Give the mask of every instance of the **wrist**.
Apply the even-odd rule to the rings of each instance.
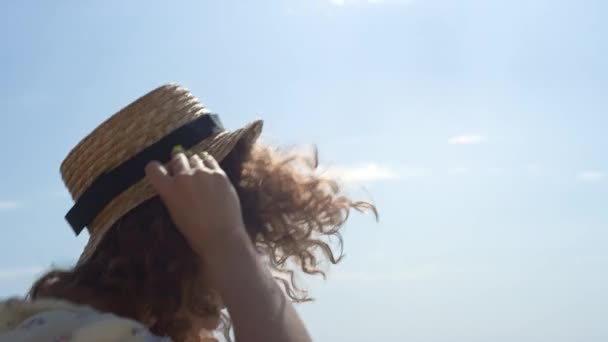
[[[207,230],[206,234],[197,239],[196,240],[196,245],[192,246],[196,254],[205,259],[212,258],[219,255],[216,254],[229,253],[235,250],[242,250],[244,245],[251,245],[251,242],[244,226],[241,222],[240,224],[236,224],[220,229]]]
[[[236,276],[235,274],[241,273],[243,268],[247,269],[254,268],[259,262],[258,256],[252,242],[244,229],[232,229],[224,234],[219,234],[213,237],[208,238],[204,242],[199,244],[195,251],[200,261],[200,265],[207,276],[207,280],[216,291],[223,297],[229,289],[232,283],[230,279]]]

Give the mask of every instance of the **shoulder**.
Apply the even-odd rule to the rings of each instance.
[[[82,342],[111,341],[131,342],[148,341],[170,341],[170,339],[157,337],[153,335],[139,322],[121,317],[108,313],[99,312],[89,307],[76,305],[68,302],[54,299],[43,299],[31,301],[15,298],[0,301],[0,341],[38,341],[38,337],[53,336],[58,341]]]
[[[94,312],[94,310],[88,307],[75,305],[66,301],[49,298],[41,299],[32,301],[21,298],[14,297],[0,301],[0,330],[13,327],[25,319],[40,312],[55,310],[62,310],[88,312]]]

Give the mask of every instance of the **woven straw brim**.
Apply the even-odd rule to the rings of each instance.
[[[129,105],[102,124],[74,148],[62,164],[61,170],[64,181],[75,201],[100,174],[112,169],[177,128],[201,116],[209,113],[205,107],[185,89],[175,85],[167,85],[156,89]],[[88,228],[90,235],[89,240],[77,264],[83,263],[91,257],[106,234],[116,222],[126,214],[157,194],[148,181],[144,178],[133,185],[116,197],[99,212]],[[205,151],[212,155],[216,160],[221,161],[230,153],[240,140],[252,145],[261,133],[263,122],[259,120],[250,123],[240,129],[233,131],[226,131],[212,135],[188,150],[194,153],[201,153]]]

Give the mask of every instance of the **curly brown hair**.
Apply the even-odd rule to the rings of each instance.
[[[140,321],[148,315],[156,318],[150,330],[158,335],[171,336],[176,342],[192,339],[193,333],[187,315],[203,317],[218,314],[220,308],[204,285],[205,273],[199,260],[176,228],[160,199],[156,197],[147,201],[117,221],[89,260],[68,270],[52,270],[35,282],[27,296],[31,299],[46,297],[60,298]],[[275,277],[291,300],[297,302],[311,300],[305,291],[297,286],[294,275],[298,269],[308,274],[324,274],[319,262],[324,259],[336,265],[342,256],[342,241],[340,230],[352,209],[359,211],[371,210],[377,216],[375,207],[367,202],[354,201],[344,195],[337,182],[318,173],[317,153],[305,154],[257,143],[252,146],[241,143],[220,163],[237,191],[241,204],[245,226],[258,251],[266,260]],[[229,320],[223,315],[224,334],[229,330]]]

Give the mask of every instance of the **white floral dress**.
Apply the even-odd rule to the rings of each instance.
[[[64,301],[49,299],[44,299],[32,301],[26,301],[18,299],[11,299],[0,302],[0,342],[107,342],[111,341],[120,342],[170,342],[171,338],[154,336],[147,328],[140,323],[136,321],[116,316],[112,314],[100,312],[88,307],[75,305]]]

